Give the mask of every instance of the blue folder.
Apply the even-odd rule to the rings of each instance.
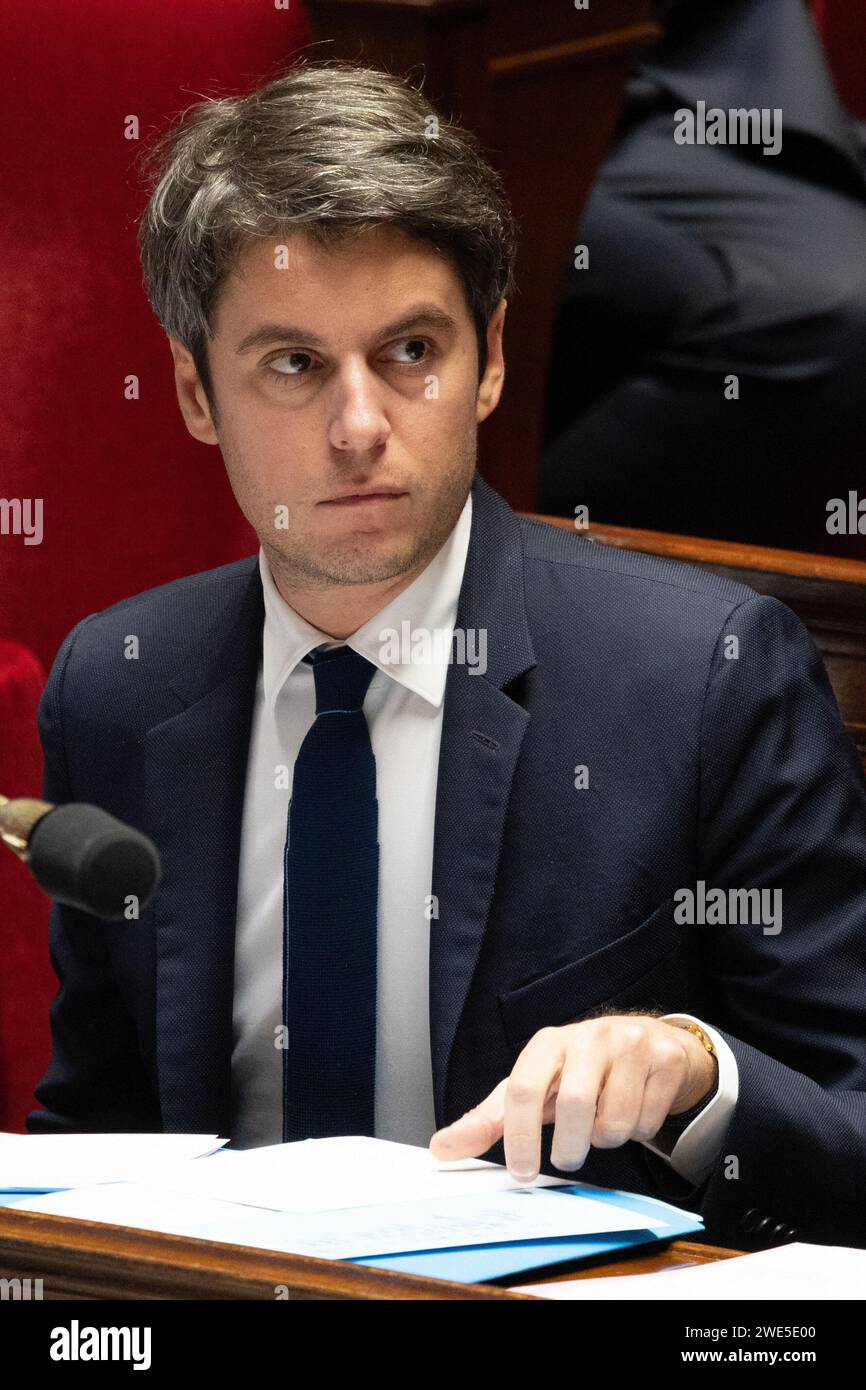
[[[518,1274],[551,1265],[602,1256],[613,1258],[621,1251],[672,1239],[704,1230],[701,1216],[660,1200],[638,1194],[596,1187],[590,1184],[576,1183],[556,1189],[563,1193],[585,1193],[597,1201],[613,1203],[634,1211],[638,1218],[650,1216],[665,1221],[665,1226],[648,1228],[637,1219],[633,1229],[595,1235],[561,1236],[507,1243],[498,1243],[422,1251],[411,1251],[371,1257],[354,1257],[347,1262],[463,1283],[476,1283]]]

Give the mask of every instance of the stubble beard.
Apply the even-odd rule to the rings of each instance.
[[[475,452],[473,448],[470,471],[467,453],[432,501],[433,511],[424,532],[393,548],[371,553],[363,538],[335,540],[315,552],[305,546],[305,537],[292,538],[291,527],[286,531],[282,546],[260,535],[261,543],[273,575],[288,589],[321,590],[386,582],[420,566],[432,559],[450,535],[465,503],[474,472]]]

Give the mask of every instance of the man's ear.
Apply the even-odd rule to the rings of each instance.
[[[479,424],[496,408],[500,398],[504,382],[505,369],[502,345],[503,329],[507,300],[502,298],[490,318],[487,328],[487,364],[485,372],[479,384],[476,405],[476,419]]]
[[[175,384],[179,405],[189,432],[202,443],[217,445],[218,441],[212,413],[192,356],[188,349],[176,339],[168,337],[175,366]]]

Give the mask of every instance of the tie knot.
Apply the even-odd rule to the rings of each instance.
[[[330,649],[317,648],[305,658],[312,666],[315,680],[316,698],[316,715],[329,711],[347,712],[362,709],[365,696],[376,667],[365,657],[348,646],[342,646]]]

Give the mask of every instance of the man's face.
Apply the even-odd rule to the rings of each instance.
[[[290,586],[306,589],[379,583],[424,565],[448,538],[465,501],[475,468],[477,424],[497,405],[502,381],[501,331],[506,302],[501,301],[488,330],[490,361],[479,386],[476,335],[456,271],[444,257],[392,229],[376,228],[324,251],[299,234],[288,241],[282,269],[275,266],[279,243],[257,243],[245,248],[223,287],[215,311],[209,355],[217,417],[214,423],[186,351],[172,340],[181,403],[189,428],[199,439],[220,445],[237,503],[255,529],[275,573]],[[346,494],[379,493],[361,501]]]

